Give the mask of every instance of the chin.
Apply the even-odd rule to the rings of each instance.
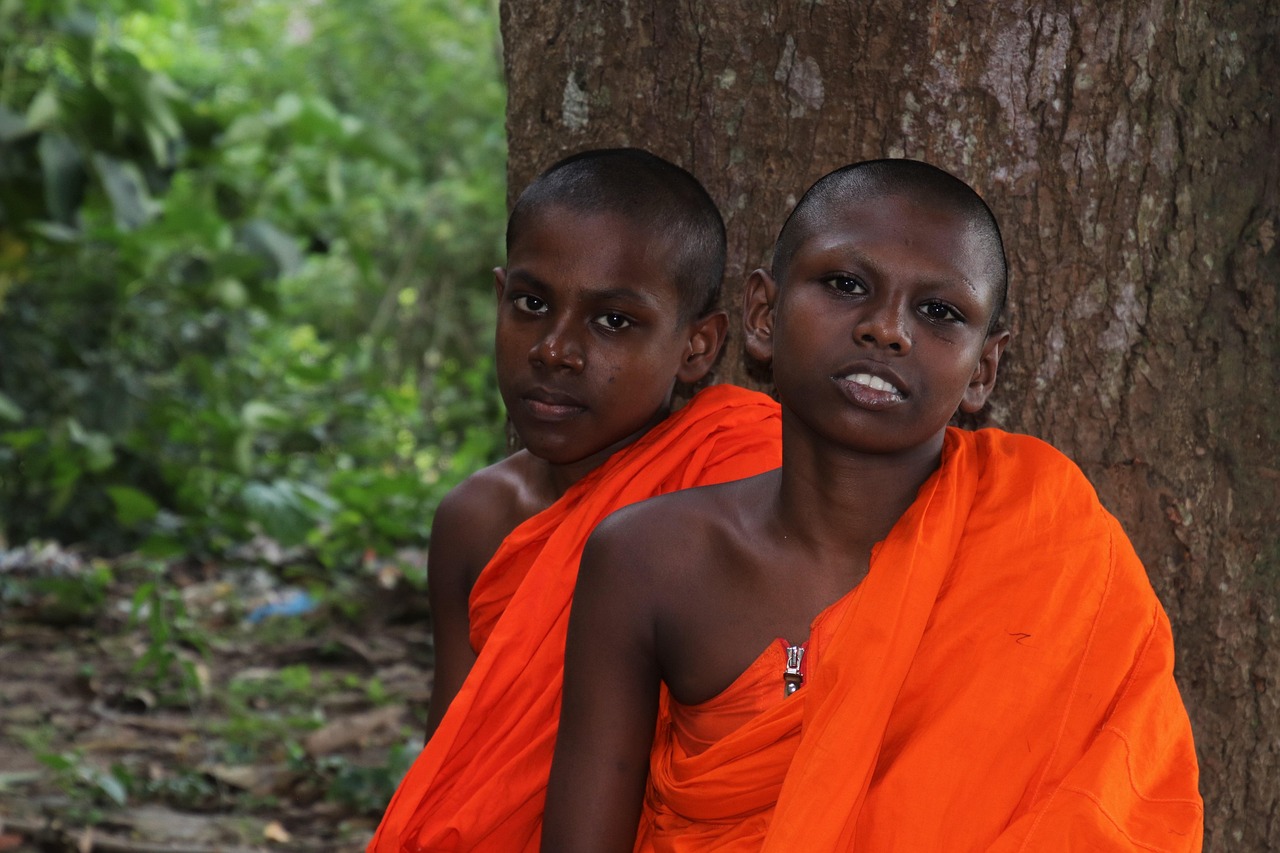
[[[593,451],[589,449],[585,451],[577,447],[568,447],[558,444],[549,444],[536,441],[524,442],[525,449],[534,456],[553,465],[569,465],[580,461],[591,455]]]

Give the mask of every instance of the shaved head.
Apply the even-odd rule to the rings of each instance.
[[[1008,273],[1002,238],[996,218],[988,206],[968,184],[940,168],[918,161],[906,159],[881,159],[852,164],[832,172],[817,181],[805,194],[785,222],[776,242],[772,264],[772,277],[781,285],[794,254],[825,220],[831,209],[869,203],[890,195],[908,198],[917,203],[943,209],[956,214],[968,223],[970,235],[985,255],[995,296],[988,331],[998,328],[1007,296]]]
[[[557,162],[535,179],[519,197],[508,220],[507,239],[508,254],[523,232],[529,220],[548,208],[559,207],[577,214],[614,214],[650,233],[665,244],[667,266],[678,291],[682,315],[686,320],[707,315],[718,306],[726,256],[726,234],[720,211],[699,181],[689,172],[651,153],[634,147],[583,151]]]

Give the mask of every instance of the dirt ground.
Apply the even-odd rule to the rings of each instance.
[[[136,851],[143,853],[257,850],[362,851],[403,771],[419,747],[430,682],[430,641],[424,595],[404,580],[401,563],[374,563],[334,584],[320,568],[278,553],[250,554],[241,563],[149,565],[98,562],[47,545],[42,553],[0,552],[0,851]]]

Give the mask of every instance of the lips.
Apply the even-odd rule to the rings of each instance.
[[[866,373],[854,373],[844,377],[844,381],[853,383],[864,386],[876,391],[880,391],[894,394],[900,397],[903,396],[902,392],[892,383],[872,374]]]
[[[523,406],[532,416],[540,420],[555,421],[570,417],[586,410],[586,406],[571,395],[546,389],[538,388],[524,393],[520,397]]]
[[[904,384],[893,372],[879,364],[860,364],[836,374],[833,378],[846,397],[860,407],[875,410],[883,410],[899,404],[906,400],[909,395],[904,389]]]

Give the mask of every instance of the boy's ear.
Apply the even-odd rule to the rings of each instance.
[[[982,354],[964,394],[959,409],[967,414],[974,414],[982,409],[995,385],[1000,358],[1010,339],[1010,331],[1002,330],[989,335],[984,344]]]
[[[684,355],[676,376],[678,382],[689,384],[698,382],[711,370],[726,339],[728,323],[727,313],[722,310],[717,310],[693,321],[689,327],[689,334]]]
[[[776,303],[779,287],[769,272],[762,268],[752,272],[746,282],[744,294],[743,322],[746,352],[751,358],[763,364],[771,364],[773,353],[773,329]]]
[[[500,301],[505,288],[507,273],[504,267],[500,266],[493,268],[495,292],[496,297]]]

